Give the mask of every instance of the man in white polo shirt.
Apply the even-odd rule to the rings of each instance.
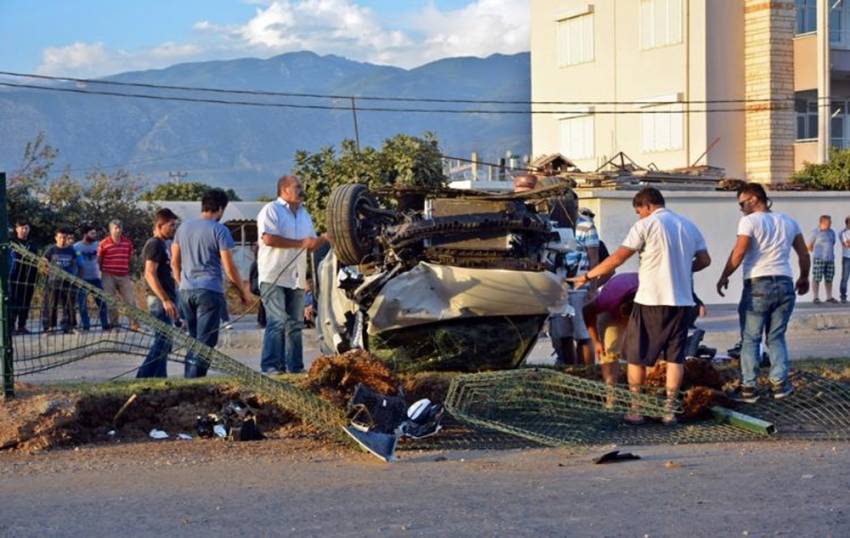
[[[742,383],[738,399],[748,403],[755,403],[759,398],[757,383],[762,335],[766,333],[771,365],[769,378],[774,399],[781,399],[791,394],[793,389],[788,380],[789,364],[785,332],[795,305],[795,291],[802,296],[809,291],[810,257],[799,225],[787,215],[770,211],[770,204],[763,186],[757,183],[749,183],[738,190],[738,203],[743,216],[739,222],[736,242],[717,284],[717,292],[723,297],[730,276],[743,264],[744,287],[739,307],[742,329],[742,342],[741,357]],[[790,260],[791,249],[796,251],[799,261],[800,275],[795,285]]]
[[[662,420],[667,425],[676,424],[674,408],[684,373],[684,362],[690,311],[695,305],[693,295],[693,273],[705,269],[711,262],[703,236],[691,221],[666,209],[663,195],[655,188],[647,187],[640,190],[633,198],[633,206],[640,220],[633,225],[622,245],[599,265],[572,281],[577,285],[605,276],[624,263],[637,251],[640,257],[638,290],[635,297],[635,304],[625,331],[622,353],[628,363],[628,382],[632,393],[640,393],[646,379],[646,368],[652,366],[663,355],[667,363],[667,413]],[[636,399],[631,410],[624,419],[631,424],[644,423]]]
[[[303,192],[300,180],[294,176],[282,176],[277,183],[278,198],[264,206],[257,218],[257,225],[260,236],[258,256],[258,277],[261,294],[267,317],[261,360],[261,370],[267,374],[303,371],[302,333],[307,264],[307,252],[315,250],[326,242],[326,237],[317,237],[311,217],[303,205]]]

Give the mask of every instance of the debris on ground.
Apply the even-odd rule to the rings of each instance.
[[[402,377],[402,382],[406,401],[410,404],[422,399],[427,399],[433,402],[441,402],[445,401],[451,381],[455,377],[456,373],[440,372],[424,372],[422,373],[410,374]]]
[[[636,460],[642,459],[638,455],[631,453],[622,453],[618,450],[613,450],[615,451],[608,452],[592,460],[594,464],[604,464]]]
[[[390,395],[397,395],[400,383],[384,363],[376,359],[368,352],[364,350],[352,350],[340,355],[328,355],[317,358],[313,363],[308,371],[306,384],[309,389],[318,392],[321,396],[340,408],[344,408],[354,393],[356,385],[361,384],[381,394]]]
[[[731,403],[726,394],[719,390],[703,386],[697,386],[689,389],[684,393],[683,402],[683,410],[682,417],[687,420],[691,420],[706,419],[711,417],[711,407],[717,405],[730,405]]]
[[[706,387],[719,390],[723,388],[724,384],[732,377],[737,377],[736,371],[731,368],[718,368],[711,360],[700,358],[688,358],[684,364],[684,375],[681,390],[685,390],[695,387]],[[664,388],[666,383],[667,361],[659,361],[647,371],[646,385],[653,388]]]
[[[16,391],[17,398],[0,401],[0,449],[33,451],[92,443],[115,443],[133,441],[151,441],[151,430],[170,432],[198,431],[198,437],[205,437],[197,426],[201,417],[235,399],[254,409],[257,429],[276,437],[286,435],[311,436],[315,433],[274,402],[251,392],[221,383],[168,386],[163,389],[137,391],[131,405],[125,406],[132,395],[118,387],[113,391],[102,391],[84,394],[78,390],[60,390],[49,387],[28,386]],[[210,423],[209,436],[215,435]],[[113,420],[117,418],[118,427],[113,426]]]
[[[156,429],[152,429],[149,433],[149,437],[156,440],[161,440],[169,438],[169,434],[162,430]]]

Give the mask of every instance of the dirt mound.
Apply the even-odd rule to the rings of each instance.
[[[457,374],[436,372],[426,372],[408,375],[403,378],[403,385],[406,401],[411,404],[420,399],[427,398],[436,403],[440,403],[444,402],[453,377]]]
[[[697,386],[686,391],[683,398],[683,418],[690,420],[697,420],[711,418],[710,408],[715,405],[726,406],[732,404],[726,394],[719,390],[702,386]]]
[[[264,433],[273,437],[287,435],[300,423],[294,416],[281,408],[274,402],[237,388],[218,384],[168,387],[162,390],[141,390],[116,422],[113,418],[129,397],[124,393],[83,394],[67,392],[34,392],[39,388],[31,388],[28,394],[19,394],[18,398],[0,403],[0,449],[18,449],[31,451],[89,443],[147,440],[150,429],[164,430],[173,437],[180,433],[188,433],[194,437],[197,418],[212,413],[218,413],[226,402],[239,399],[255,409],[258,425]],[[110,430],[115,430],[115,434],[109,435]]]
[[[685,361],[684,366],[684,376],[681,389],[685,390],[695,387],[706,387],[718,390],[722,388],[727,379],[725,373],[715,367],[710,360],[697,358],[690,358]],[[658,361],[653,367],[648,370],[647,375],[646,383],[649,387],[660,388],[665,388],[667,363],[664,361]]]
[[[19,449],[33,451],[66,444],[72,441],[72,426],[77,416],[78,395],[56,392],[36,394],[30,389],[25,393],[19,393],[17,398],[0,401],[0,449]]]
[[[340,355],[330,355],[317,358],[310,367],[307,376],[306,386],[337,406],[344,407],[352,395],[358,383],[362,383],[373,390],[386,395],[397,395],[400,382],[384,363],[374,358],[371,354],[364,350],[352,350]]]

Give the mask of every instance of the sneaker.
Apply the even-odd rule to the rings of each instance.
[[[263,370],[262,372],[263,374],[268,376],[281,375],[286,373],[277,369],[271,368],[272,369]]]
[[[742,344],[740,341],[731,348],[727,350],[727,355],[735,359],[739,359],[741,354]]]
[[[31,331],[30,331],[25,327],[21,328],[18,328],[16,332],[17,334],[22,335],[26,335],[31,334]]]
[[[72,328],[68,328],[70,329],[66,329],[62,332],[67,335],[73,335],[78,334],[78,331]]]
[[[757,402],[760,397],[756,389],[753,387],[742,386],[736,393],[733,397],[735,401],[752,404]]]
[[[831,299],[827,299],[826,302],[832,304],[838,304],[838,301],[834,298],[829,298]]]
[[[818,298],[816,298],[813,300],[813,304],[821,304],[822,301]]]
[[[774,399],[783,399],[792,394],[794,391],[792,384],[786,381],[785,383],[773,383],[771,388]]]
[[[847,299],[848,298],[844,297],[839,301],[843,304],[846,304],[847,303]]]

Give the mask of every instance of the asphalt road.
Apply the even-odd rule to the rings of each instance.
[[[589,459],[601,449],[578,455],[555,449],[402,454],[403,461],[386,465],[361,454],[334,449],[294,446],[285,440],[234,445],[210,440],[206,446],[177,441],[54,452],[46,456],[0,455],[0,536],[349,536],[623,536],[630,537],[803,536],[850,536],[850,508],[847,504],[847,487],[850,482],[850,444],[766,443],[628,448],[642,457],[640,461],[594,466]]]

